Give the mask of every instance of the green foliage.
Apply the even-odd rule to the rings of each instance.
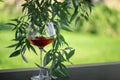
[[[61,31],[61,32],[65,38],[65,39],[69,44],[70,45],[75,49],[75,53],[70,59],[71,63],[73,63],[72,65],[84,64],[102,63],[113,62],[120,61],[120,56],[119,52],[120,46],[120,37],[112,37],[104,36],[106,37],[95,35],[87,35],[76,33]],[[22,60],[21,55],[16,57],[10,58],[9,57],[10,53],[13,52],[14,49],[9,48],[5,48],[9,45],[14,43],[16,42],[10,41],[13,37],[14,39],[14,33],[13,31],[5,30],[1,30],[0,32],[0,36],[2,36],[2,38],[0,38],[0,44],[2,45],[0,49],[0,69],[7,69],[24,68],[29,68],[38,67],[33,63],[39,63],[39,56],[37,56],[31,51],[32,52],[27,51],[25,55],[27,57],[28,63],[29,64],[24,64],[26,63]],[[46,45],[45,49],[48,50],[51,48],[51,45],[47,46]],[[68,63],[66,62],[62,64],[68,65],[71,65],[71,64]],[[35,48],[39,53],[39,49],[36,46]],[[43,55],[47,55],[45,54],[43,53]],[[47,65],[50,66],[50,64]],[[64,51],[63,53],[65,53]],[[65,56],[64,58],[66,58]],[[69,50],[68,51],[69,53]]]
[[[20,17],[16,19],[11,20],[12,22],[7,24],[14,26],[15,27],[11,30],[15,31],[15,39],[12,40],[16,42],[16,43],[9,46],[11,48],[15,48],[14,52],[9,56],[11,57],[15,57],[19,55],[21,55],[24,61],[27,62],[28,62],[25,56],[24,56],[27,49],[30,51],[31,49],[35,54],[36,52],[34,48],[28,41],[26,38],[27,28],[31,24],[33,27],[33,29],[37,27],[41,30],[39,31],[42,32],[47,22],[53,22],[56,32],[56,38],[53,43],[52,49],[49,50],[46,54],[44,58],[44,65],[45,67],[49,64],[51,63],[50,70],[50,74],[57,77],[64,76],[65,76],[68,74],[66,69],[67,69],[65,65],[62,63],[67,61],[69,62],[75,51],[73,48],[69,47],[68,43],[67,43],[62,35],[61,35],[60,31],[61,27],[63,29],[70,29],[70,23],[75,19],[77,19],[76,21],[78,22],[78,18],[83,17],[86,19],[88,19],[88,15],[91,10],[92,5],[89,5],[92,3],[89,3],[85,0],[71,0],[60,2],[56,1],[58,0],[51,1],[53,0],[25,0],[25,3],[22,4],[22,9],[23,15]],[[61,47],[64,45],[66,45],[65,49]]]
[[[119,29],[120,22],[119,24],[120,18],[120,11],[113,9],[112,9],[105,5],[101,3],[97,3],[94,8],[93,13],[92,11],[90,18],[89,17],[89,21],[86,22],[86,21],[81,18],[80,20],[82,21],[78,23],[76,31],[84,33],[96,34],[103,35],[115,36],[119,36],[120,34],[120,27]]]

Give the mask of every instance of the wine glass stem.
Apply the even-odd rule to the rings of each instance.
[[[42,53],[43,49],[41,47],[40,49],[40,67],[43,67],[43,62],[41,61],[43,61],[42,57]],[[44,69],[40,68],[40,80],[43,80],[44,74],[43,75],[43,70]]]
[[[43,49],[41,47],[40,50],[40,66],[43,67],[42,62],[42,53]]]

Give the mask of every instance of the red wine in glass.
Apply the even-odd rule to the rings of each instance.
[[[41,49],[42,49],[47,45],[51,43],[54,39],[53,37],[49,38],[43,37],[35,37],[35,39],[29,39],[28,37],[28,41],[32,44],[36,45],[37,46]]]

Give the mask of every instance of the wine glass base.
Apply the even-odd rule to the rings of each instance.
[[[31,80],[43,80],[39,78],[41,77],[38,76],[35,76],[31,77]]]
[[[39,75],[37,76],[35,76],[31,77],[31,80],[51,80],[51,78],[47,76],[40,77]]]

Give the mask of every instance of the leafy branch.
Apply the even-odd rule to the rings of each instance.
[[[32,22],[33,27],[37,27],[36,26],[42,30],[44,29],[41,29],[45,26],[46,22],[50,22],[49,21],[54,23],[54,25],[56,32],[56,38],[53,43],[52,45],[52,49],[51,49],[47,52],[46,53],[44,57],[44,62],[43,62],[45,67],[49,64],[51,64],[49,70],[51,75],[56,76],[54,77],[59,77],[68,75],[68,72],[66,67],[64,64],[66,61],[71,63],[70,60],[70,58],[74,55],[75,51],[75,49],[71,48],[65,40],[63,36],[61,35],[60,30],[60,29],[64,29],[68,31],[70,31],[71,27],[70,28],[70,23],[75,20],[75,24],[77,24],[79,21],[81,17],[83,17],[87,20],[89,15],[88,15],[91,10],[92,5],[86,0],[66,0],[62,2],[60,2],[56,0],[25,0],[25,1],[22,5],[22,9],[23,15],[20,17],[16,19],[11,20],[12,22],[7,24],[14,26],[12,30],[15,31],[15,38],[12,40],[17,42],[7,47],[11,48],[15,48],[15,51],[9,56],[11,57],[15,57],[19,55],[21,55],[22,59],[26,62],[28,62],[27,58],[23,55],[25,54],[27,49],[30,51],[31,49],[36,55],[37,53],[33,45],[30,44],[26,38],[27,29],[31,24]],[[61,47],[64,45],[66,45],[65,49]]]

